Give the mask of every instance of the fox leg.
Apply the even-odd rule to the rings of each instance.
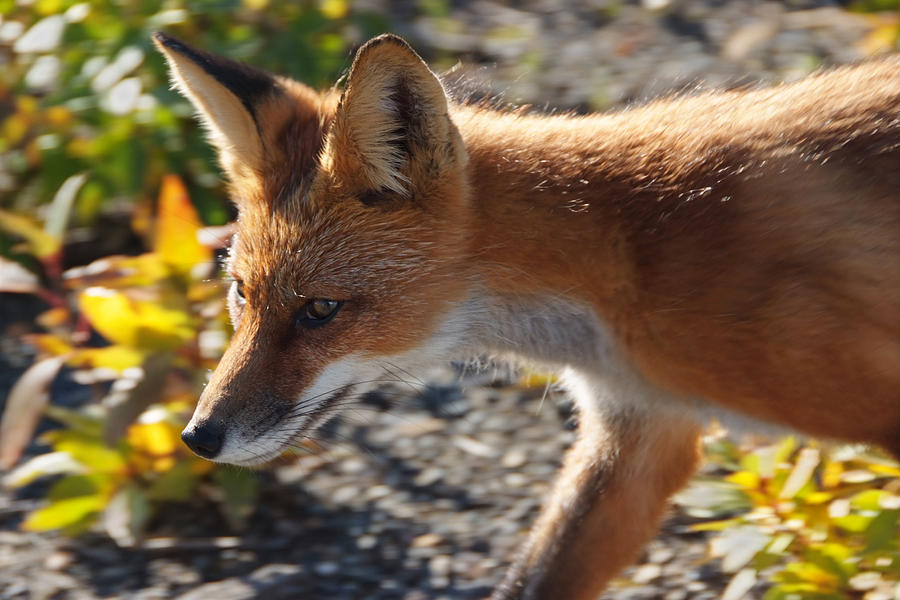
[[[579,439],[566,455],[563,468],[550,497],[532,530],[525,548],[493,596],[493,600],[594,600],[617,573],[632,562],[645,542],[655,533],[669,496],[681,488],[695,471],[698,463],[700,427],[696,422],[672,411],[663,410],[653,414],[622,409],[616,413],[601,416],[581,413]]]

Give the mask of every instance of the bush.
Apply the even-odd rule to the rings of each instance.
[[[32,458],[6,476],[5,484],[20,487],[40,476],[65,474],[48,490],[49,503],[29,516],[23,526],[35,530],[62,529],[71,534],[83,531],[102,515],[108,533],[121,544],[132,544],[139,538],[144,524],[162,502],[188,500],[202,481],[213,481],[223,489],[225,515],[236,525],[249,513],[255,494],[255,480],[246,471],[217,469],[214,464],[194,457],[180,441],[179,434],[190,415],[207,373],[214,366],[227,340],[228,326],[223,307],[224,290],[218,280],[208,279],[215,271],[212,249],[200,243],[201,224],[181,181],[175,174],[165,177],[161,188],[153,251],[139,256],[110,256],[85,267],[70,270],[45,285],[24,270],[3,283],[17,282],[20,291],[33,291],[52,306],[37,319],[47,332],[31,336],[28,341],[40,350],[40,360],[25,373],[10,393],[3,419],[0,461],[7,469],[17,460],[43,410],[64,427],[43,435],[53,452]],[[76,378],[86,383],[112,382],[100,401],[77,411],[49,405],[48,386],[64,363],[75,369]],[[30,251],[42,261],[46,273],[60,273],[58,240],[24,219],[0,212],[0,227],[15,227],[28,241]],[[110,345],[95,347],[90,331],[98,332]]]
[[[801,446],[790,436],[779,442],[742,450],[726,440],[713,440],[707,447],[707,458],[726,474],[723,483],[720,471],[714,479],[698,478],[680,498],[688,513],[698,517],[716,519],[697,525],[695,529],[717,532],[711,543],[711,557],[721,558],[723,571],[732,575],[733,598],[739,598],[760,579],[773,583],[764,596],[765,600],[819,599],[834,600],[855,597],[892,598],[900,587],[900,557],[897,534],[900,529],[900,469],[896,463],[849,445],[828,451],[813,444]]]
[[[6,484],[23,485],[42,475],[65,474],[49,488],[49,505],[28,516],[26,528],[81,532],[102,515],[107,530],[119,543],[134,543],[150,515],[163,502],[188,498],[202,481],[216,484],[228,518],[237,526],[253,504],[255,480],[244,471],[217,468],[192,456],[178,438],[210,369],[214,367],[228,336],[220,284],[214,280],[213,251],[196,240],[203,223],[220,225],[231,219],[212,155],[186,101],[170,89],[164,60],[152,49],[150,33],[161,28],[195,45],[321,86],[332,82],[349,63],[352,47],[386,28],[380,17],[356,11],[346,0],[300,2],[255,0],[218,2],[131,2],[52,0],[24,3],[1,1],[0,53],[6,54],[0,78],[0,188],[4,198],[0,216],[0,291],[35,294],[51,307],[36,320],[44,332],[28,339],[39,351],[39,360],[12,389],[0,428],[0,463],[7,469],[17,461],[43,411],[64,426],[43,436],[54,452],[33,458],[5,477]],[[95,225],[102,212],[124,211],[149,252],[135,256],[109,256],[83,268],[63,272],[67,234],[72,225]],[[48,386],[64,364],[75,369],[75,379],[107,389],[97,403],[76,411],[49,405]],[[228,235],[221,231],[210,246],[223,245]],[[97,333],[110,345],[95,347]]]
[[[0,193],[17,192],[4,208],[22,210],[50,202],[65,181],[79,174],[85,174],[72,205],[76,223],[92,223],[101,209],[120,203],[150,205],[164,173],[180,173],[206,223],[223,224],[230,214],[220,192],[214,157],[193,119],[189,104],[169,88],[165,63],[152,46],[149,34],[161,28],[199,47],[247,61],[280,74],[291,75],[314,86],[330,85],[348,64],[354,46],[385,29],[387,23],[375,15],[354,11],[346,0],[323,0],[317,3],[261,0],[201,2],[146,0],[135,2],[49,0],[27,3],[2,0],[0,6],[3,17],[0,53],[5,54],[0,86]]]

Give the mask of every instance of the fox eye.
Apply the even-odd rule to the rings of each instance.
[[[236,293],[241,300],[245,300],[244,289],[243,281],[236,281]]]
[[[299,311],[295,319],[295,326],[307,328],[319,326],[324,324],[331,320],[342,306],[343,302],[329,299],[310,299]]]

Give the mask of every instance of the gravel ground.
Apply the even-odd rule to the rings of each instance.
[[[143,549],[121,549],[101,535],[72,540],[18,531],[18,523],[36,501],[0,490],[0,599],[177,598],[183,600],[273,598],[457,599],[486,597],[524,536],[565,450],[574,438],[574,425],[564,400],[535,391],[476,386],[463,393],[443,375],[422,394],[408,394],[388,412],[383,393],[327,432],[326,450],[261,473],[263,499],[245,531],[232,533],[217,512],[199,501],[174,507],[152,525],[151,543]],[[422,16],[410,5],[397,11],[398,29],[442,67],[450,66],[458,55],[466,64],[461,77],[508,101],[580,109],[622,105],[662,93],[691,88],[701,80],[717,87],[796,78],[818,66],[859,59],[871,23],[830,3],[806,1],[780,3],[709,0],[623,2],[580,0],[561,10],[553,0],[527,0],[507,6],[483,1],[453,2],[442,17]],[[676,509],[641,559],[605,598],[718,598],[729,581],[716,562],[706,560],[706,538],[689,530],[691,519]],[[16,324],[0,335],[0,383],[8,383],[23,365]],[[760,597],[758,587],[745,598]]]
[[[14,530],[22,509],[32,507],[31,501],[0,498],[0,598],[176,598],[183,600],[273,598],[460,599],[485,597],[503,574],[503,569],[526,532],[553,477],[563,451],[574,439],[574,425],[566,402],[537,390],[524,391],[511,388],[474,388],[463,394],[454,386],[431,386],[425,393],[409,396],[388,410],[382,393],[325,433],[324,450],[259,475],[264,489],[258,512],[242,534],[228,535],[228,526],[215,510],[201,503],[173,507],[155,527],[148,548],[124,550],[100,535],[75,541]],[[638,583],[624,583],[609,597],[626,599],[668,597],[715,598],[727,580],[714,569],[697,568],[705,553],[704,537],[685,531],[689,520],[677,515],[667,524],[663,539],[648,547],[644,563],[630,573]]]

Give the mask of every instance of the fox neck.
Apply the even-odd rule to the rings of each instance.
[[[467,259],[471,279],[477,282],[470,303],[482,325],[474,342],[493,352],[510,353],[546,364],[594,366],[611,352],[610,325],[628,302],[630,284],[626,239],[610,197],[616,196],[616,186],[600,162],[573,155],[572,147],[587,152],[594,142],[569,119],[501,115],[465,110],[455,117],[469,153],[469,179],[471,187],[470,243]]]

